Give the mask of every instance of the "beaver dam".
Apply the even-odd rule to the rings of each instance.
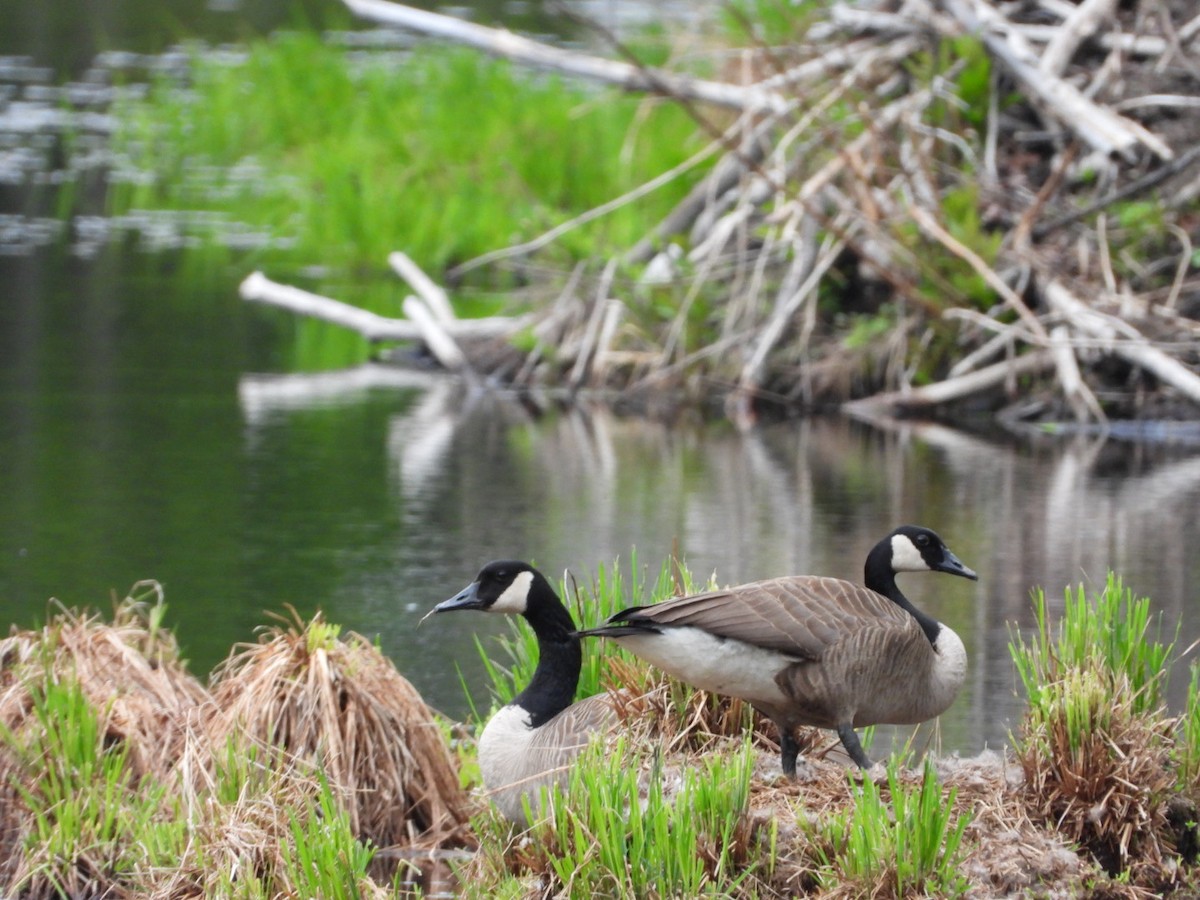
[[[1009,647],[1029,705],[1008,749],[965,760],[903,750],[865,775],[849,767],[832,733],[802,732],[807,774],[797,782],[780,776],[773,727],[744,706],[670,682],[614,648],[588,660],[594,689],[610,691],[623,722],[616,737],[594,744],[575,765],[567,794],[552,796],[546,817],[521,834],[491,810],[478,789],[471,724],[456,725],[431,712],[403,676],[404,660],[389,661],[369,642],[322,620],[283,620],[231,654],[204,685],[186,670],[172,635],[163,630],[163,595],[157,583],[142,584],[106,618],[93,613],[61,610],[40,631],[15,631],[0,646],[3,890],[8,897],[374,897],[414,895],[437,869],[439,889],[466,896],[821,897],[1013,896],[1146,897],[1194,889],[1200,764],[1200,679],[1194,673],[1184,714],[1172,717],[1163,706],[1168,666],[1178,650],[1159,636],[1147,605],[1112,577],[1097,596],[1068,595],[1063,618],[1052,624],[1045,600],[1035,594],[1036,630]],[[515,622],[509,636],[481,652],[512,661],[512,673],[494,666],[492,693],[501,698],[528,671],[535,645]],[[591,615],[623,600],[618,584],[611,598],[575,591],[580,614]]]
[[[499,31],[377,0],[346,0],[351,9],[370,20],[458,41],[544,69],[600,80],[684,105],[710,142],[687,163],[598,209],[443,273],[451,289],[516,281],[511,317],[460,321],[448,294],[399,251],[389,260],[414,290],[401,319],[385,318],[280,285],[257,272],[243,284],[242,296],[357,329],[374,342],[406,341],[439,364],[535,395],[601,391],[624,409],[667,415],[697,404],[746,426],[768,410],[800,411],[843,406],[863,417],[922,414],[995,419],[1015,429],[1052,422],[1069,429],[1101,430],[1120,420],[1194,420],[1200,407],[1200,249],[1197,244],[1200,203],[1200,17],[1187,1],[1004,5],[986,0],[888,0],[789,8],[782,32],[761,38],[762,22],[748,23],[745,49],[684,48],[721,71],[721,81],[564,51]],[[564,269],[553,251],[557,236],[672,179],[689,177],[695,185],[682,203],[631,247]],[[600,29],[615,55],[632,55]]]

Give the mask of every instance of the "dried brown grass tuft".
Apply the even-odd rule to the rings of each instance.
[[[122,743],[129,749],[131,772],[137,779],[150,775],[165,779],[180,756],[189,721],[210,698],[203,684],[187,671],[174,636],[159,625],[164,598],[161,584],[147,580],[133,586],[129,597],[115,604],[111,624],[93,611],[62,609],[39,631],[14,631],[0,643],[0,724],[18,733],[32,711],[31,682],[48,677],[58,680],[69,677],[77,680],[92,707],[102,713],[106,740]]]
[[[272,748],[255,746],[246,737],[234,737],[228,762],[236,760],[238,789],[236,798],[220,798],[210,768],[212,757],[207,734],[193,732],[189,737],[180,766],[180,773],[194,774],[194,778],[181,777],[178,783],[189,822],[188,850],[176,866],[137,873],[137,897],[147,900],[184,900],[228,896],[232,885],[257,883],[270,886],[278,897],[300,896],[301,886],[290,883],[288,867],[281,860],[281,848],[292,840],[293,822],[298,810],[316,809],[320,804],[321,778],[315,766],[297,761],[282,762]],[[354,884],[356,895],[371,900],[391,895],[368,877]]]
[[[188,672],[174,637],[160,626],[164,609],[162,587],[155,581],[136,583],[127,598],[114,603],[111,623],[94,611],[59,608],[41,630],[13,630],[0,643],[0,723],[7,734],[0,751],[0,884],[22,883],[22,897],[57,896],[61,893],[122,896],[128,885],[114,875],[106,858],[84,850],[77,859],[48,859],[40,845],[27,846],[33,822],[26,797],[37,795],[43,773],[26,759],[22,748],[33,741],[41,728],[34,710],[34,697],[49,684],[76,683],[90,708],[95,711],[103,744],[122,747],[131,791],[144,784],[166,783],[201,707],[211,699],[203,685]]]
[[[462,786],[441,728],[417,691],[369,641],[357,634],[341,636],[318,616],[306,624],[293,614],[292,623],[267,630],[259,642],[237,650],[213,673],[212,690],[218,712],[212,720],[212,746],[222,746],[229,736],[244,732],[253,739],[281,750],[292,760],[316,762],[348,809],[355,832],[382,847],[395,845],[439,847],[472,845],[474,839],[468,824],[472,806]]]
[[[1066,839],[1080,843],[1111,875],[1129,870],[1133,883],[1156,882],[1171,851],[1169,844],[1168,801],[1176,780],[1171,765],[1175,720],[1163,714],[1148,715],[1137,712],[1128,685],[1110,692],[1104,685],[1090,689],[1078,683],[1091,677],[1085,673],[1081,678],[1064,680],[1064,703],[1086,704],[1086,727],[1081,729],[1063,717],[1026,716],[1018,752],[1025,779],[1025,799],[1032,816],[1054,826]]]

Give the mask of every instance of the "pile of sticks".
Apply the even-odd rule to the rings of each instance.
[[[369,337],[421,340],[444,367],[479,371],[514,386],[614,390],[629,396],[674,388],[717,397],[738,424],[751,424],[767,403],[809,408],[839,403],[861,416],[927,413],[968,402],[1016,418],[1031,416],[1102,426],[1110,416],[1200,415],[1200,16],[1189,0],[1083,1],[897,0],[833,4],[787,47],[757,46],[740,52],[728,82],[716,82],[540,44],[520,36],[381,0],[344,0],[354,12],[368,19],[684,104],[713,139],[687,162],[629,194],[531,240],[460,265],[451,279],[485,266],[520,266],[566,231],[708,164],[685,200],[634,246],[561,279],[554,300],[518,319],[462,322],[429,279],[398,266],[418,294],[402,321],[360,323]],[[967,61],[937,68],[940,46],[966,37],[976,40],[989,65],[981,96],[964,100]],[[887,333],[852,348],[837,330],[846,310],[884,315]],[[654,327],[634,315],[639,298],[666,285],[674,288],[678,314]],[[721,297],[711,342],[688,346],[689,316],[698,297]],[[256,274],[242,288],[246,299],[288,305],[287,291]],[[534,349],[518,353],[504,339],[532,328]],[[1142,226],[1125,221],[1128,210],[1141,211]]]

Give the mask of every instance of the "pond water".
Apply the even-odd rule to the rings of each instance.
[[[1082,440],[1011,443],[918,424],[879,430],[836,417],[773,424],[742,435],[723,424],[675,427],[614,417],[601,408],[554,409],[537,414],[502,394],[468,389],[452,378],[374,367],[320,374],[281,373],[278,351],[292,324],[273,311],[243,306],[236,296],[237,271],[213,270],[181,251],[145,253],[121,239],[96,240],[85,251],[55,231],[53,195],[0,179],[0,233],[15,220],[13,240],[0,235],[0,517],[0,621],[29,627],[46,618],[49,599],[103,608],[143,578],[164,584],[170,625],[201,675],[288,605],[373,637],[432,704],[457,717],[467,709],[460,681],[481,689],[484,677],[473,639],[500,633],[506,623],[480,614],[418,621],[431,606],[463,587],[486,560],[501,557],[530,558],[556,580],[566,572],[587,585],[601,564],[638,562],[653,573],[670,554],[679,554],[698,577],[731,583],[797,572],[859,578],[867,549],[899,522],[916,522],[936,528],[981,581],[912,575],[901,583],[911,598],[960,632],[971,658],[967,688],[939,725],[943,750],[967,753],[1002,744],[1021,707],[1007,648],[1011,628],[1030,626],[1030,591],[1039,585],[1060,602],[1065,585],[1101,585],[1109,568],[1157,604],[1169,632],[1179,622],[1183,646],[1199,637],[1200,455],[1196,448]],[[31,64],[69,74],[87,63],[73,55],[78,23],[47,5],[0,1],[1,53],[27,53]],[[155,4],[152,19],[226,39],[250,26],[224,17],[225,4]],[[172,28],[133,37],[122,29],[140,7],[127,3],[86,48],[161,51]],[[0,173],[52,184],[54,172],[29,159],[47,151],[36,134],[0,144]],[[276,3],[255,28],[277,25],[285,6]],[[187,18],[198,7],[221,26]],[[1187,679],[1178,676],[1171,694],[1178,703]]]

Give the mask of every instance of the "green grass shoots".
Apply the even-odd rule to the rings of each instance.
[[[851,787],[857,798],[853,808],[831,815],[815,827],[814,844],[831,849],[817,851],[822,862],[815,876],[822,888],[848,887],[861,896],[926,896],[955,897],[965,894],[967,883],[958,870],[963,856],[963,836],[972,816],[954,813],[955,789],[944,795],[933,766],[927,762],[919,786],[906,786],[899,777],[895,759],[887,766],[889,804],[881,788],[868,778]]]

